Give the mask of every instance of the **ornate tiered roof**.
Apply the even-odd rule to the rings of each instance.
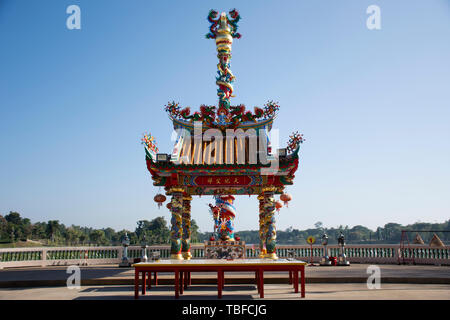
[[[151,174],[155,186],[164,186],[166,190],[177,185],[189,194],[260,194],[263,187],[272,186],[277,193],[282,193],[284,186],[292,184],[294,174],[298,167],[298,151],[303,140],[302,135],[295,133],[291,136],[284,155],[279,155],[277,150],[272,150],[272,142],[270,138],[273,123],[280,108],[277,102],[269,101],[262,107],[254,107],[253,111],[247,110],[243,104],[231,105],[230,99],[234,97],[233,83],[236,79],[230,69],[231,51],[233,40],[242,37],[237,31],[240,15],[235,9],[230,11],[229,15],[211,10],[207,18],[211,25],[206,38],[215,39],[218,59],[216,83],[218,87],[217,92],[219,100],[217,106],[201,105],[198,111],[192,113],[189,107],[182,108],[174,101],[167,104],[165,109],[178,135],[169,158],[159,162],[156,156],[158,152],[154,138],[148,133],[142,140],[145,147],[147,167]],[[268,170],[276,164],[276,170]]]

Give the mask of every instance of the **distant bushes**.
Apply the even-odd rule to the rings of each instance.
[[[0,246],[7,246],[8,243],[31,240],[39,241],[44,245],[58,246],[67,245],[120,245],[126,232],[132,244],[140,244],[144,236],[148,245],[157,244],[170,244],[170,227],[164,217],[158,217],[150,221],[146,220],[137,221],[137,226],[134,231],[125,230],[117,231],[111,228],[96,229],[71,225],[67,227],[56,220],[41,222],[31,223],[30,219],[21,217],[18,212],[11,212],[4,216],[0,215]],[[374,231],[359,224],[351,228],[342,226],[335,228],[325,228],[321,222],[317,222],[313,229],[300,230],[291,228],[277,231],[277,243],[290,245],[305,244],[308,236],[316,237],[318,244],[324,232],[328,234],[330,244],[335,244],[340,233],[343,232],[347,243],[400,243],[401,230],[427,230],[450,231],[450,220],[443,223],[431,223],[417,222],[413,224],[404,226],[396,223],[388,223]],[[211,232],[199,233],[197,223],[192,219],[191,226],[191,243],[202,242],[209,239]],[[259,244],[259,231],[254,230],[236,232],[242,240],[249,244]],[[448,243],[450,239],[450,233],[438,232],[437,234],[444,243]],[[433,233],[419,233],[426,244],[431,240]],[[415,235],[410,233],[409,238],[411,243]]]

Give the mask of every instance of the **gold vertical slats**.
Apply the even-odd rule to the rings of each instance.
[[[245,137],[241,137],[237,140],[239,140],[239,147],[237,151],[237,163],[239,164],[245,164],[246,160],[245,155]],[[243,160],[243,163],[242,162],[241,159]]]
[[[215,163],[218,164],[223,164],[223,142],[224,138],[223,137],[219,137],[221,138],[215,139]]]
[[[240,139],[236,138],[234,140],[235,144],[234,142],[234,163],[236,163],[237,164],[239,160],[239,140]]]
[[[180,163],[184,163],[188,164],[193,163],[190,161],[192,161],[190,152],[191,150],[191,143],[192,143],[191,139],[187,138],[189,139],[183,139],[182,147],[180,153]]]
[[[202,144],[202,140],[198,139],[194,139],[194,154],[195,164],[202,164],[202,155],[203,151]]]
[[[211,142],[206,143],[205,141],[205,145],[204,152],[205,152],[204,156],[204,160],[206,164],[212,164],[214,161],[214,157],[212,155],[212,142]]]
[[[195,155],[197,151],[196,150],[196,146],[195,141],[192,142],[193,146],[192,159],[191,163],[194,164],[195,162]]]

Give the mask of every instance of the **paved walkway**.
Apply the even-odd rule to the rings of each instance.
[[[381,288],[369,290],[366,284],[306,284],[306,300],[339,300],[343,299],[350,300],[413,300],[417,299],[450,300],[450,285],[426,284],[381,284]],[[0,288],[0,300],[13,300],[17,299],[24,300],[134,300],[134,291],[132,286],[83,286],[79,289],[69,289],[65,287],[25,288]],[[222,300],[260,300],[254,285],[226,285]],[[217,293],[215,285],[197,285],[191,287],[180,297],[180,301],[187,300],[217,300]],[[299,300],[299,293],[295,295],[291,286],[279,284],[268,284],[264,286],[265,299]],[[173,286],[158,286],[148,290],[146,296],[140,296],[140,300],[174,300]]]
[[[368,265],[354,264],[348,267],[306,267],[306,299],[376,299],[441,299],[450,300],[450,266],[381,265],[381,289],[367,289]],[[133,299],[134,269],[105,265],[81,267],[81,289],[67,289],[66,284],[68,275],[66,266],[41,268],[17,268],[0,270],[0,300],[29,299],[69,300],[102,299]],[[246,300],[259,299],[254,283],[253,273],[235,272],[237,273],[226,273],[226,284],[223,300],[233,299]],[[181,300],[192,299],[202,300],[207,299],[217,299],[216,282],[216,275],[212,273],[192,273],[192,287],[181,296]],[[299,299],[299,294],[294,294],[291,286],[287,284],[288,278],[287,273],[277,272],[266,272],[265,299]],[[160,285],[151,289],[142,299],[174,299],[173,288],[173,274],[162,273],[158,275]]]
[[[69,274],[66,273],[67,267],[61,266],[59,267],[33,268],[13,268],[0,270],[0,287],[32,287],[55,286],[65,286]],[[450,284],[450,266],[386,265],[379,265],[381,272],[381,283],[440,284]],[[348,267],[306,267],[306,283],[366,283],[368,276],[366,264],[353,264]],[[132,285],[134,280],[134,268],[120,268],[116,266],[106,265],[102,266],[95,266],[81,267],[81,285]],[[226,283],[252,284],[254,280],[252,273],[226,273]],[[193,284],[214,284],[216,280],[216,275],[212,273],[192,273]],[[264,274],[267,283],[280,284],[287,283],[287,273],[268,272]],[[173,284],[173,274],[160,273],[159,278],[160,284]]]

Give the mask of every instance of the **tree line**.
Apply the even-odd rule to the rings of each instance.
[[[167,244],[170,240],[170,230],[164,217],[158,217],[150,221],[146,220],[139,220],[134,231],[124,229],[119,231],[109,228],[96,229],[89,227],[82,227],[73,225],[66,226],[57,220],[52,220],[45,222],[41,222],[31,223],[30,219],[26,218],[22,218],[18,212],[11,212],[4,216],[0,215],[0,243],[14,243],[20,241],[32,240],[48,246],[75,246],[94,245],[99,246],[120,245],[126,233],[132,245],[141,244],[145,235],[145,241],[148,245],[159,244]],[[191,222],[191,240],[198,243],[198,227],[194,219]]]
[[[434,233],[428,232],[424,232],[429,230],[438,231],[450,231],[450,220],[443,223],[431,223],[417,222],[406,226],[396,223],[387,223],[382,227],[378,227],[375,231],[361,225],[357,225],[353,227],[345,226],[341,225],[335,228],[325,228],[321,222],[315,223],[314,228],[302,230],[295,229],[291,227],[285,230],[277,230],[277,243],[289,245],[306,244],[306,239],[310,236],[316,237],[316,244],[320,244],[323,234],[328,235],[328,244],[337,244],[337,239],[341,233],[344,235],[346,243],[353,244],[396,244],[400,243],[402,230],[420,230],[419,234],[425,244],[429,243]],[[259,231],[242,231],[238,232],[240,238],[248,243],[259,243]],[[444,243],[450,243],[450,232],[435,232]],[[410,231],[407,235],[411,245],[417,233]]]
[[[30,219],[24,218],[17,212],[11,212],[4,216],[0,215],[0,243],[13,243],[30,240],[49,246],[120,245],[126,233],[129,238],[131,245],[140,245],[145,237],[145,242],[149,245],[170,243],[170,229],[164,217],[158,217],[151,220],[139,220],[134,231],[124,229],[119,231],[109,228],[97,229],[72,225],[66,226],[57,220],[42,222],[31,223]],[[427,230],[442,231],[450,231],[450,220],[440,223],[433,223],[417,222],[406,226],[396,223],[387,223],[382,227],[378,227],[375,231],[358,224],[352,228],[342,225],[335,228],[325,228],[322,222],[315,223],[313,228],[302,230],[291,228],[277,231],[277,243],[291,245],[306,244],[307,236],[315,236],[317,244],[321,242],[322,235],[326,233],[329,238],[329,244],[336,244],[340,233],[344,234],[347,243],[360,244],[391,244],[400,242],[402,230],[421,230],[420,235],[426,244],[432,239],[433,233],[422,232]],[[197,223],[192,218],[191,225],[191,243],[203,242],[211,237],[211,232],[200,232]],[[235,232],[242,240],[249,244],[259,244],[259,230],[248,230]],[[450,242],[450,232],[435,232],[445,244]],[[408,234],[410,244],[416,234]]]

